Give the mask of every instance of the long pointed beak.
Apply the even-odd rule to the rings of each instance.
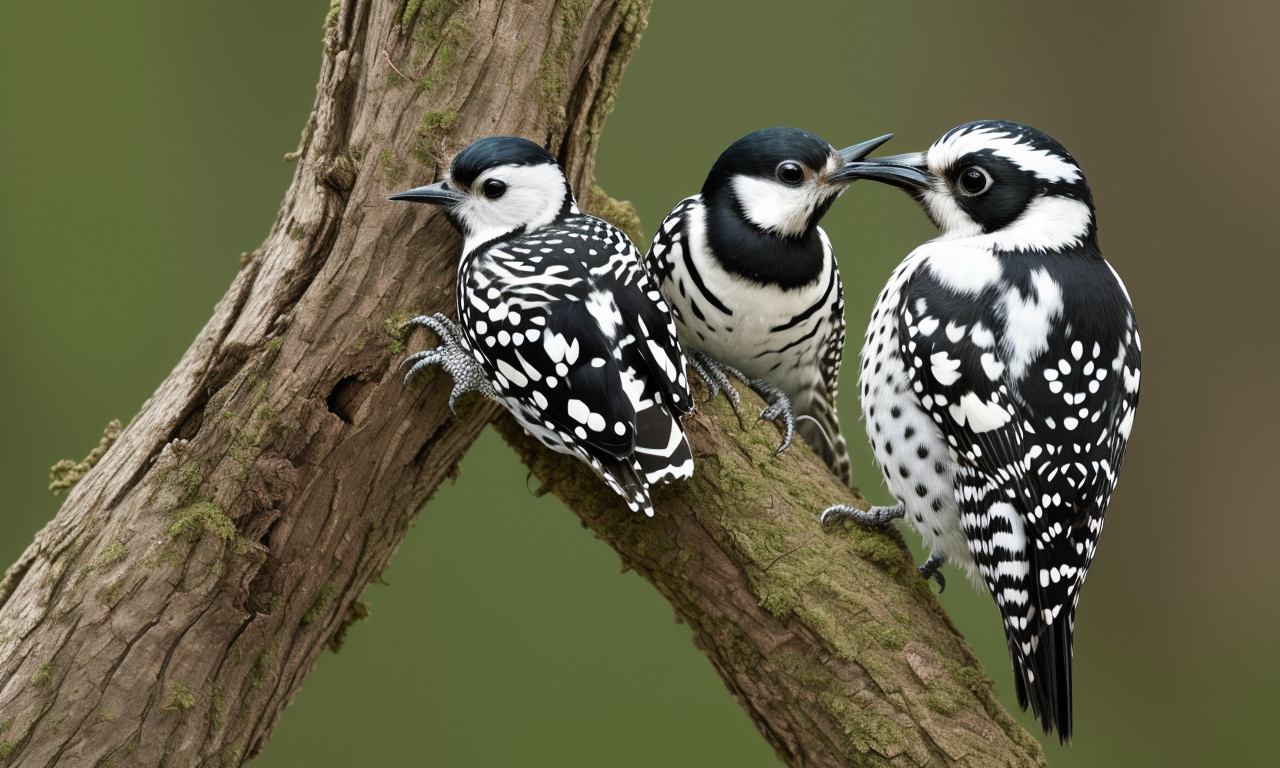
[[[894,134],[891,133],[854,145],[838,151],[838,154],[843,158],[846,163],[863,159],[865,157],[892,138]]]
[[[464,200],[466,195],[450,187],[448,180],[416,188],[393,195],[388,199],[407,201],[447,207],[451,208]]]
[[[912,193],[932,187],[933,176],[928,172],[925,154],[920,152],[849,162],[827,178],[832,179],[838,177],[852,181],[858,179],[866,179],[878,181],[892,185]]]

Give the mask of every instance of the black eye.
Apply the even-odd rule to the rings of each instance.
[[[777,179],[785,184],[794,186],[802,182],[804,178],[804,174],[803,170],[799,164],[793,161],[784,161],[777,166],[776,173]]]
[[[484,182],[482,188],[483,193],[488,199],[495,200],[499,198],[505,193],[507,186],[504,182],[496,179],[489,179]]]
[[[993,178],[981,167],[973,166],[963,171],[959,177],[959,185],[962,192],[968,196],[975,196],[983,193],[991,187]]]

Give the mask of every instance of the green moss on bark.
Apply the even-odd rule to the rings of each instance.
[[[826,532],[818,522],[819,511],[834,502],[865,504],[865,499],[842,488],[810,450],[798,443],[782,455],[775,454],[780,434],[769,424],[742,427],[763,404],[745,392],[741,423],[722,398],[705,405],[696,393],[702,412],[685,421],[695,452],[695,478],[657,491],[657,517],[638,521],[584,464],[542,448],[505,414],[494,424],[547,489],[566,501],[600,537],[619,550],[624,562],[652,581],[694,628],[696,642],[714,658],[716,668],[732,680],[741,675],[752,689],[767,688],[766,703],[790,696],[785,728],[802,728],[849,764],[890,764],[901,757],[918,764],[956,759],[954,755],[1006,755],[988,764],[1044,765],[1037,743],[999,706],[970,648],[956,634],[895,530],[836,525]],[[684,550],[690,526],[710,537],[739,570],[762,615],[752,614],[744,626],[706,615],[708,599],[722,600],[723,586],[704,584],[701,596],[685,563],[701,564],[707,552]],[[1003,732],[1000,748],[989,730],[982,738],[957,724],[990,721]],[[777,622],[759,637],[742,628]],[[716,558],[716,573],[724,573],[725,561]],[[769,638],[793,638],[780,646]],[[758,724],[770,721],[752,713]]]
[[[170,681],[171,698],[170,703],[163,708],[163,711],[174,713],[191,709],[195,703],[195,697],[187,687],[183,683],[176,681]]]
[[[49,490],[56,494],[64,493],[76,485],[98,462],[120,435],[122,431],[122,423],[118,420],[112,420],[104,430],[103,435],[98,444],[82,461],[61,460],[51,467]]]
[[[609,196],[599,184],[593,183],[589,200],[584,207],[585,212],[609,222],[623,231],[639,249],[644,247],[641,220],[633,205],[628,201],[619,201]]]

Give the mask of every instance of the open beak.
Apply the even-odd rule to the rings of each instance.
[[[912,194],[932,187],[933,178],[927,169],[926,157],[924,153],[918,152],[850,162],[835,172],[831,178],[838,177],[852,181],[858,179],[866,179],[878,181],[898,187]]]
[[[846,148],[838,151],[838,153],[846,163],[863,159],[873,151],[892,138],[894,134],[890,133]]]
[[[447,180],[433,184],[416,188],[390,196],[389,200],[401,200],[440,206],[451,208],[462,202],[465,198],[464,194],[452,188]]]

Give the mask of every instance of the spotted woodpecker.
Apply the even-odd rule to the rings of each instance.
[[[1134,312],[1125,287],[1099,250],[1092,196],[1078,163],[1059,143],[1037,130],[1012,122],[980,121],[953,128],[925,152],[860,162],[857,174],[908,189],[940,229],[940,236],[914,250],[897,268],[875,304],[862,353],[861,394],[863,411],[875,457],[899,505],[864,512],[840,506],[823,513],[824,523],[837,514],[877,522],[905,515],[932,553],[921,571],[930,576],[947,560],[983,581],[999,607],[1014,668],[1018,702],[1065,742],[1072,734],[1072,633],[1080,592],[1093,557],[1132,427],[1139,394],[1140,342]]]
[[[750,133],[727,148],[712,167],[700,194],[681,201],[661,223],[645,261],[675,311],[680,340],[691,353],[694,367],[708,383],[713,398],[722,388],[737,411],[740,399],[726,374],[738,377],[770,403],[760,418],[779,420],[786,432],[780,451],[788,446],[796,429],[847,486],[851,479],[849,458],[836,414],[835,400],[844,339],[843,294],[836,260],[819,220],[855,177],[848,175],[847,162],[861,159],[892,136],[884,136],[837,152],[825,140],[796,128],[769,128]]]
[[[649,485],[691,476],[694,460],[679,418],[693,410],[685,364],[668,307],[640,262],[640,254],[624,233],[608,223],[580,212],[555,156],[531,140],[493,136],[473,143],[454,158],[448,180],[395,195],[391,198],[440,206],[465,238],[457,278],[458,325],[442,314],[414,318],[411,323],[427,326],[440,335],[441,347],[409,355],[407,380],[426,366],[441,365],[455,380],[450,406],[465,392],[476,391],[503,404],[523,427],[549,448],[584,460],[632,509],[653,516]]]

